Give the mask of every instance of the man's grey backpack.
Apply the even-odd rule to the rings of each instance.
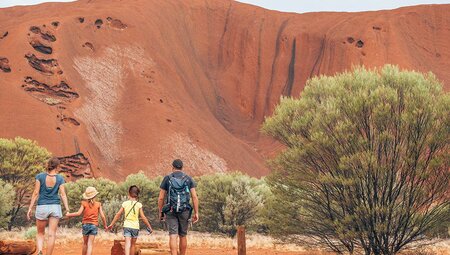
[[[190,179],[187,175],[183,173],[182,177],[176,178],[174,174],[168,175],[168,181],[169,185],[167,197],[167,204],[164,206],[163,211],[164,213],[171,212],[178,213],[183,212],[187,210],[191,210],[190,202],[190,188],[189,190],[190,183]]]

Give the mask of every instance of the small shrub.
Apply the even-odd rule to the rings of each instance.
[[[37,228],[35,227],[31,227],[27,229],[24,234],[24,238],[27,240],[32,240],[36,238],[37,232]]]

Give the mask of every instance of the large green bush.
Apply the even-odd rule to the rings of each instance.
[[[12,209],[14,205],[15,199],[15,191],[12,185],[9,184],[0,179],[0,228],[4,228],[7,227],[8,223],[10,222],[10,218],[9,214]]]
[[[39,146],[36,142],[18,137],[14,139],[8,139],[0,138],[0,179],[10,184],[14,187],[16,195],[15,203],[11,210],[9,211],[8,216],[10,220],[8,224],[9,231],[14,226],[19,213],[24,211],[22,209],[25,205],[26,196],[30,195],[34,187],[35,175],[41,172],[45,171],[45,165],[51,154],[46,149]]]
[[[279,234],[296,233],[298,238],[305,234],[318,245],[325,245],[337,252],[355,252],[359,250],[366,254],[385,255],[396,254],[410,243],[422,239],[429,230],[447,219],[449,181],[450,145],[450,96],[442,90],[442,86],[431,73],[425,75],[415,72],[400,71],[397,67],[387,65],[380,70],[368,70],[360,68],[331,77],[323,76],[311,79],[307,84],[299,99],[283,98],[274,115],[266,120],[263,130],[285,145],[285,149],[272,163],[275,172],[269,182],[285,216],[278,218]]]

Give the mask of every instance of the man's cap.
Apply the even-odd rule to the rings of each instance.
[[[179,159],[175,159],[172,164],[173,167],[177,169],[182,169],[183,165],[183,162]]]

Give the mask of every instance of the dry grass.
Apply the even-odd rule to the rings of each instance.
[[[225,236],[191,231],[189,235],[189,242],[191,246],[196,247],[221,248],[237,248],[237,243],[236,239]],[[251,235],[247,235],[247,247],[251,248],[266,249],[273,249],[287,251],[306,251],[303,247],[291,244],[280,244],[274,239],[270,237],[261,235]],[[59,228],[57,235],[57,244],[63,244],[77,242],[81,240],[81,229],[73,228]],[[164,245],[167,243],[168,239],[167,233],[160,231],[155,231],[152,235],[148,235],[145,231],[141,231],[139,238],[139,242],[149,242],[158,243]],[[11,232],[0,232],[0,240],[17,240],[24,239],[24,235],[25,231],[13,231]],[[96,238],[99,241],[112,241],[116,239],[122,239],[123,237],[121,232],[116,234],[112,233],[108,233],[100,230]]]
[[[247,236],[247,247],[250,249],[263,249],[281,251],[304,252],[309,255],[323,255],[331,253],[320,251],[309,251],[304,247],[292,244],[281,244],[271,237],[259,235],[251,234]],[[233,239],[226,236],[195,232],[191,231],[189,237],[189,242],[191,247],[201,247],[215,249],[236,249],[237,245],[236,239]],[[450,255],[450,239],[435,241],[432,246],[422,247],[403,252],[400,255]],[[81,229],[73,228],[58,228],[57,244],[67,244],[81,241]],[[161,231],[157,231],[151,235],[146,234],[143,230],[139,238],[139,242],[149,242],[158,243],[165,246],[168,240],[167,233]],[[0,240],[17,240],[24,239],[24,235],[25,231],[14,231],[12,232],[0,232]],[[121,233],[116,234],[103,231],[99,231],[96,241],[110,241],[123,238]]]

